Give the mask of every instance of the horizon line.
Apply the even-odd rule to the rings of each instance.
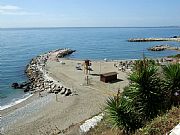
[[[180,26],[101,26],[103,27],[99,26],[47,26],[47,27],[45,26],[43,27],[0,27],[0,29],[41,29],[56,28],[180,28]]]

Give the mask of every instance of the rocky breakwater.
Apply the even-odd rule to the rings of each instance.
[[[176,37],[172,37],[168,38],[137,38],[129,39],[128,42],[147,42],[160,41],[173,41],[180,42],[180,38],[179,37],[175,38]]]
[[[180,48],[178,47],[174,47],[167,45],[159,45],[149,48],[148,49],[148,50],[153,51],[160,51],[169,50],[173,50],[180,51]]]
[[[25,92],[30,91],[33,93],[36,92],[42,93],[40,92],[56,93],[56,94],[60,92],[60,93],[65,95],[66,96],[67,96],[73,93],[71,89],[64,86],[58,81],[49,76],[47,71],[46,70],[46,62],[49,60],[56,59],[57,61],[58,57],[63,57],[70,54],[74,52],[74,50],[68,49],[60,49],[58,50],[53,51],[43,54],[44,55],[40,55],[35,58],[33,58],[27,66],[27,67],[25,71],[29,79],[30,84],[29,82],[28,86],[24,89]]]

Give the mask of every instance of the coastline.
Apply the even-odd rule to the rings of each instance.
[[[11,102],[8,104],[1,106],[0,107],[0,111],[2,111],[16,105],[26,100],[32,96],[33,96],[33,94],[27,93],[23,96],[23,97]]]
[[[28,68],[32,68],[30,67],[35,65],[32,65],[33,61],[42,61],[36,65],[37,68],[32,70],[37,70],[35,71],[31,71],[34,72],[43,72],[44,75],[41,76],[45,76],[42,78],[44,78],[48,79],[46,80],[57,81],[52,78],[48,78],[50,77],[45,73],[46,72],[42,70],[44,70],[43,67],[44,66],[46,61],[45,60],[43,61],[39,60],[41,59],[38,60],[39,57],[44,57],[44,54],[47,59],[48,54],[55,53],[57,54],[55,55],[60,55],[57,57],[63,57],[70,54],[74,52],[73,50],[67,49],[59,49],[57,50],[51,51],[47,53],[45,53],[42,55],[40,55],[34,58],[29,62],[31,63],[27,65],[25,71],[25,72],[27,75],[29,71],[28,70],[27,72]],[[31,92],[29,92],[24,94],[23,97],[22,97],[2,106],[0,106],[0,112],[2,112],[2,113],[8,110],[12,110],[9,108],[16,108],[13,106],[15,106],[23,102],[28,99],[32,96],[34,96],[32,95],[38,91],[39,90],[35,91],[34,91],[32,87],[27,90]],[[32,75],[31,74],[27,77],[31,78]],[[30,82],[31,84],[33,83],[31,82]],[[62,52],[60,51],[62,50]],[[37,71],[38,70],[40,71]]]
[[[26,101],[20,103],[14,106],[4,110],[4,112],[2,112],[1,124],[0,129],[0,133],[5,133],[6,135],[6,131],[10,130],[12,126],[13,127],[16,123],[16,126],[21,123],[25,120],[27,121],[29,116],[31,119],[33,115],[37,113],[44,107],[52,100],[52,95],[47,95],[47,96],[42,98],[38,98],[36,94],[34,95],[26,100]]]
[[[30,71],[34,70],[39,74],[40,72],[40,77],[33,74],[29,74],[31,78],[37,80],[32,82],[33,86],[32,96],[26,100],[18,104],[1,111],[2,118],[1,119],[0,129],[0,133],[10,135],[17,134],[21,134],[25,135],[34,134],[40,135],[46,132],[50,134],[55,132],[57,133],[62,132],[70,132],[70,130],[75,130],[70,128],[73,125],[77,125],[83,121],[90,118],[95,115],[101,112],[104,108],[104,104],[106,100],[109,96],[115,96],[119,88],[121,91],[129,83],[127,79],[130,68],[125,71],[120,71],[118,65],[122,62],[131,61],[125,60],[96,60],[91,61],[93,70],[89,75],[90,79],[90,84],[86,85],[85,75],[83,69],[84,60],[71,59],[60,57],[61,58],[55,57],[58,55],[58,51],[50,51],[46,62],[34,64],[34,62],[26,68],[33,67]],[[118,72],[118,81],[114,83],[104,83],[99,80],[99,76],[101,73],[112,72],[110,71]],[[76,68],[77,64],[80,65],[82,70],[77,70]],[[68,88],[71,92],[67,97]],[[44,58],[42,54],[39,58]],[[38,81],[43,78],[43,81]],[[37,85],[38,82],[41,85]],[[58,94],[54,94],[57,92],[58,90]],[[75,127],[79,129],[79,126]]]
[[[117,93],[115,91],[109,92],[108,83],[105,87],[103,83],[99,84],[96,81],[99,77],[95,76],[91,76],[95,78],[95,83],[94,80],[91,85],[87,86],[83,84],[84,82],[84,75],[81,70],[81,73],[73,68],[79,62],[84,62],[81,60],[73,60],[62,58],[54,59],[58,53],[54,53],[51,50],[51,55],[45,64],[45,70],[40,72],[46,73],[41,77],[44,77],[45,81],[50,81],[51,82],[45,85],[52,85],[56,84],[58,87],[52,87],[48,88],[43,91],[38,91],[38,88],[42,86],[40,84],[34,91],[30,91],[34,95],[26,100],[18,104],[1,111],[1,120],[0,129],[1,133],[10,134],[41,134],[43,128],[51,126],[52,129],[47,129],[50,131],[55,128],[58,127],[59,130],[63,130],[74,124],[79,123],[101,112],[105,101],[109,95]],[[102,71],[104,72],[113,70],[117,70],[113,65],[114,61],[104,62],[106,61],[101,61],[102,65]],[[92,61],[95,69],[99,74],[99,61]],[[64,87],[57,95],[58,101],[56,101],[56,94],[54,93],[60,85]],[[112,87],[117,87],[121,84],[123,84],[122,87],[123,87],[129,82],[125,81],[126,82],[119,82],[120,84],[112,84]],[[65,95],[69,88],[71,90],[71,94],[67,96]],[[125,73],[122,73],[123,79],[125,79]],[[68,74],[69,75],[75,78],[71,78],[67,77]],[[78,73],[82,74],[79,76],[77,76]],[[65,62],[64,65],[61,61]],[[102,87],[105,90],[101,90]],[[81,79],[78,77],[82,76]],[[68,73],[66,75],[63,73]],[[41,95],[38,93],[41,92]],[[65,92],[65,88],[67,88]]]
[[[9,114],[10,113],[19,108],[23,107],[28,104],[32,102],[32,101],[36,99],[37,95],[38,94],[30,94],[28,97],[21,100],[22,99],[18,100],[17,99],[18,103],[17,104],[13,104],[11,107],[11,104],[6,105],[4,105],[9,107],[7,107],[2,110],[0,110],[2,116],[5,115]],[[21,101],[23,102],[20,102]]]
[[[32,101],[37,99],[38,97],[38,93],[33,91],[31,91],[27,93],[24,95],[28,94],[28,96],[26,97],[23,96],[23,98],[18,98],[20,99],[15,100],[15,102],[11,102],[5,105],[1,106],[3,108],[0,108],[1,115],[3,115],[13,111],[26,105],[27,104],[32,102]],[[108,59],[109,62],[114,62],[125,61],[123,62],[128,61],[132,61],[137,60],[139,59],[116,59],[118,60],[114,59],[115,60],[111,59]],[[68,60],[77,61],[82,61],[83,59],[67,58]],[[104,60],[98,60],[95,59],[91,61],[98,62],[104,62]],[[57,81],[52,78],[49,78],[54,81]],[[45,74],[46,78],[48,78],[50,77],[46,77],[48,76],[46,75]],[[53,52],[54,51],[50,51],[49,53]],[[27,66],[28,68],[29,63]]]
[[[20,108],[31,102],[32,102],[32,101],[37,99],[39,95],[38,95],[37,91],[31,91],[27,93],[28,95],[27,97],[21,98],[20,98],[14,102],[12,102],[6,105],[0,107],[3,107],[1,108],[0,109],[1,115],[6,114],[15,110],[18,108]],[[138,59],[109,59],[106,61],[111,62],[118,62],[123,61],[121,62],[131,61],[140,60]],[[82,61],[83,59],[67,58],[62,58],[65,59],[70,60],[78,62],[78,61]],[[44,77],[54,81],[54,82],[58,82],[52,78],[53,77],[47,76],[47,74],[43,75],[46,76]],[[95,62],[103,62],[106,60],[99,60],[98,60],[95,59],[91,61]],[[49,53],[51,53],[55,51],[56,53],[56,50],[48,52]],[[155,58],[158,60],[163,59],[161,58]],[[28,63],[27,67],[27,69],[29,65]],[[34,59],[33,57],[32,61]],[[48,53],[43,53],[46,54]],[[37,57],[39,57],[38,55]]]

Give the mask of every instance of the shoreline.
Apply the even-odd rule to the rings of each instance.
[[[8,104],[1,106],[1,107],[5,107],[1,109],[0,107],[0,112],[1,111],[2,111],[17,105],[18,104],[25,101],[26,100],[32,96],[34,96],[32,95],[38,91],[31,91],[31,89],[29,93],[26,93],[30,95],[28,97],[20,98],[18,100],[17,99],[13,105],[11,101],[9,104]],[[122,61],[123,62],[128,61],[132,61],[141,60],[139,59],[108,59],[105,61],[112,62],[118,62]],[[57,52],[62,50],[64,49],[56,49],[58,50],[53,50],[43,54],[39,55],[31,60],[30,63],[34,60],[38,59],[37,58],[42,56],[45,55],[53,53],[56,53],[57,56],[59,54],[55,52]],[[72,60],[75,61],[83,61],[84,59],[68,58],[65,57],[65,59],[64,56],[59,57],[62,59]],[[44,73],[44,77],[53,81],[57,82],[57,81],[50,77],[45,73]],[[90,61],[97,62],[103,62],[106,60],[100,59],[93,59]],[[166,58],[168,58],[168,56],[166,57],[151,58],[147,58],[149,59],[158,60]],[[40,71],[40,72],[45,72],[42,67],[38,67]],[[27,70],[30,65],[29,63],[26,68],[26,70]],[[69,50],[71,49],[66,49]],[[68,55],[70,54],[65,54]],[[24,71],[26,72],[28,71]]]
[[[13,124],[17,124],[21,121],[28,120],[27,116],[28,117],[32,117],[34,113],[35,114],[38,113],[40,110],[48,104],[49,104],[52,99],[52,95],[48,95],[41,98],[38,98],[38,97],[36,94],[32,96],[25,101],[18,104],[10,108],[9,108],[3,112],[2,113],[0,128],[0,133],[5,134],[7,133],[5,132],[15,125]],[[18,123],[16,122],[19,121]]]
[[[35,98],[33,97],[38,95],[37,91],[30,91],[32,92],[25,93],[25,95],[28,94],[29,96],[23,98],[19,98],[19,99],[14,102],[16,103],[11,102],[2,106],[1,107],[0,109],[1,115],[5,113],[6,112],[11,112],[13,110],[17,109],[20,103],[21,104],[25,104],[27,103],[23,103],[27,101],[27,102],[31,101],[31,97],[32,98],[34,99]],[[140,60],[138,59],[107,59],[108,62],[118,62],[133,61]],[[76,61],[82,61],[83,59],[67,58],[61,58],[64,59]],[[93,59],[90,61],[97,62],[103,62],[106,60],[100,59],[102,60]],[[153,58],[149,58],[147,59],[159,60],[163,58],[167,58],[168,56],[167,57]],[[50,77],[51,80],[55,81],[56,83],[57,81]],[[47,75],[45,75],[47,79],[48,78],[50,78]],[[52,52],[54,51],[49,51]],[[10,109],[11,111],[9,111]]]
[[[20,107],[18,106],[23,106],[18,104],[25,104],[27,103],[23,103],[27,101],[27,102],[31,101],[31,98],[35,99],[33,98],[39,94],[36,92],[32,92],[28,93],[25,93],[25,95],[28,94],[29,96],[23,98],[23,97],[18,99],[13,102],[11,102],[2,106],[1,106],[0,110],[1,114],[2,115],[8,112],[12,112],[11,111],[16,109]],[[112,62],[127,61],[131,61],[140,60],[138,59],[118,59],[112,60],[114,59],[109,59],[106,61]],[[67,58],[63,58],[61,59],[66,59],[76,61],[81,61],[84,59],[79,59]],[[93,60],[91,61],[98,62],[104,62],[103,58],[102,60]],[[55,81],[57,80],[52,79]]]
[[[29,90],[30,92],[24,94],[23,97],[22,97],[14,101],[4,105],[0,106],[0,112],[6,112],[6,110],[11,110],[11,108],[16,108],[13,106],[15,106],[27,100],[36,93],[37,93],[38,90],[37,91],[33,91],[33,88],[30,88]],[[25,73],[28,74],[28,67],[29,69],[32,65],[31,66],[32,61],[34,61],[38,60],[39,57],[43,57],[49,54],[50,55],[52,53],[58,53],[56,54],[60,56],[57,57],[61,57],[61,58],[74,52],[74,50],[66,49],[56,49],[58,50],[54,50],[47,52],[49,53],[45,53],[41,55],[39,55],[34,58],[32,58],[32,59],[28,65],[26,66]],[[38,70],[40,70],[37,72],[43,72],[44,76],[43,74],[42,77],[45,78],[45,80],[49,80],[53,81],[57,83],[57,81],[52,78],[49,77],[45,72],[42,66],[46,65],[45,64],[45,61],[44,61],[40,63],[39,63],[36,65]],[[31,75],[29,75],[28,78],[31,78]],[[24,97],[26,95],[28,94],[28,96],[26,97]],[[38,71],[35,68],[36,72]],[[35,72],[34,70],[33,72]],[[38,87],[36,88],[38,89]]]
[[[102,111],[104,103],[109,96],[114,96],[120,87],[121,90],[129,83],[127,79],[128,73],[131,70],[123,71],[119,70],[119,66],[120,62],[124,62],[129,60],[91,60],[93,71],[89,74],[90,80],[90,84],[88,85],[85,84],[83,68],[83,60],[65,58],[61,57],[61,58],[55,57],[58,55],[58,51],[51,51],[48,56],[48,58],[45,63],[40,60],[39,64],[33,61],[26,67],[31,69],[27,72],[32,80],[35,79],[32,83],[35,87],[33,85],[34,91],[29,91],[33,93],[33,94],[30,98],[20,103],[1,111],[2,117],[2,122],[0,125],[0,132],[4,133],[8,135],[19,134],[29,135],[30,134],[35,134],[39,135],[46,132],[48,129],[48,132],[54,132],[54,128],[58,131],[62,131],[69,128],[71,125],[78,124],[87,119],[88,119]],[[113,83],[106,83],[100,82],[98,74],[109,72],[114,71],[118,72],[118,78],[120,81]],[[77,70],[75,67],[80,63],[82,70]],[[44,58],[43,55],[36,57],[39,58]],[[66,95],[69,91],[72,92],[68,95]],[[33,73],[38,73],[38,77],[37,75]],[[36,85],[39,83],[41,85]],[[54,94],[57,92],[59,94]]]
[[[66,49],[59,49],[57,50],[51,51],[42,55],[37,56],[37,57],[32,59],[30,63],[27,67],[25,71],[29,79],[30,83],[29,89],[27,89],[33,92],[33,93],[40,92],[38,93],[45,91],[48,93],[53,93],[56,91],[58,91],[62,90],[63,86],[62,85],[59,81],[57,81],[53,78],[50,77],[47,70],[46,69],[46,64],[49,60],[58,61],[58,58],[62,58],[74,52],[74,50]],[[65,91],[64,93],[66,96],[66,90],[64,87]]]
[[[79,123],[88,118],[101,112],[102,105],[109,95],[107,91],[108,89],[102,91],[98,88],[104,86],[103,82],[100,86],[94,88],[96,82],[92,82],[95,84],[87,86],[85,85],[81,85],[83,80],[79,79],[78,75],[70,75],[74,73],[74,67],[70,64],[76,65],[77,62],[84,62],[82,61],[69,60],[68,58],[60,58],[56,59],[57,53],[51,52],[48,59],[44,67],[43,71],[41,67],[44,65],[41,62],[37,64],[38,70],[40,70],[41,77],[37,76],[40,80],[43,76],[43,81],[41,82],[46,82],[45,86],[51,86],[41,91],[39,89],[42,85],[38,85],[34,91],[29,91],[33,93],[33,96],[22,102],[13,106],[8,108],[1,111],[1,115],[0,133],[9,134],[40,134],[42,129],[42,125],[48,128],[50,124],[53,128],[57,126],[60,130],[67,129],[73,123]],[[111,70],[111,66],[113,66],[114,61],[108,62],[101,61],[104,65],[108,64],[109,70]],[[59,86],[63,86],[60,91],[57,95],[58,101],[56,101],[56,96],[54,92],[61,88]],[[67,78],[62,74],[65,72],[71,76],[76,78]],[[35,72],[37,69],[33,62],[26,67],[32,66]],[[69,88],[72,93],[66,96]],[[93,64],[98,64],[98,62],[94,60]],[[53,87],[54,83],[58,86],[54,87]],[[70,69],[71,73],[67,71],[65,71]],[[42,103],[46,100],[46,104]],[[105,70],[102,65],[102,70]],[[61,69],[57,70],[58,66]],[[39,98],[39,91],[41,94]],[[97,72],[99,70],[97,66]],[[75,82],[74,79],[78,79]],[[81,73],[84,77],[83,72]],[[80,72],[76,71],[78,74]],[[52,93],[50,91],[53,89]],[[14,124],[9,124],[12,122]],[[27,126],[30,124],[32,126]],[[65,64],[62,63],[65,62]],[[35,83],[32,84],[35,85]]]
[[[13,101],[8,104],[6,104],[2,106],[0,106],[0,111],[2,111],[9,108],[14,106],[26,100],[32,96],[33,96],[33,94],[27,93],[23,95],[23,97],[16,99],[18,100]],[[27,96],[26,97],[26,95],[27,95]]]

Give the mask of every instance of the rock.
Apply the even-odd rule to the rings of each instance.
[[[65,94],[67,89],[68,88],[64,88],[64,89],[61,93],[61,94]]]
[[[148,49],[148,50],[153,51],[157,51],[170,50],[180,50],[180,48],[178,47],[174,47],[167,45],[159,45],[149,48]]]
[[[171,38],[180,38],[180,36],[174,36]]]
[[[56,94],[60,93],[58,91],[54,91],[55,95]]]
[[[157,41],[155,42],[160,41],[173,41],[180,42],[180,38],[178,37],[172,37],[168,38],[139,38],[129,39],[128,42],[150,42]]]
[[[15,88],[13,89],[18,89],[19,88],[19,84],[17,83],[12,83],[11,87]]]
[[[31,83],[29,82],[22,82],[24,83],[20,83],[18,88],[21,89],[27,88],[25,87]]]
[[[167,49],[171,46],[165,45],[159,45],[149,48],[148,49],[148,50],[153,51],[162,51]]]
[[[45,68],[46,63],[49,58],[49,57],[51,54],[52,53],[57,53],[56,58],[61,57],[63,57],[72,53],[76,51],[75,50],[67,49],[59,49],[54,51],[53,51],[43,54],[45,55],[40,55],[35,58],[33,58],[27,66],[25,72],[27,75],[30,81],[30,84],[23,83],[19,85],[15,84],[13,86],[17,87],[24,88],[24,92],[26,92],[30,90],[34,91],[39,90],[45,90],[49,93],[52,93],[56,91],[61,92],[61,94],[65,94],[68,95],[72,92],[66,88],[64,90],[63,86],[58,87],[56,83],[51,79],[47,80],[49,79],[44,78],[46,73],[47,75],[48,73],[49,72],[44,70]]]
[[[68,95],[72,94],[71,90],[69,88],[65,94],[65,96],[70,96]]]
[[[24,92],[26,92],[30,91],[30,86],[28,85],[24,90]]]

